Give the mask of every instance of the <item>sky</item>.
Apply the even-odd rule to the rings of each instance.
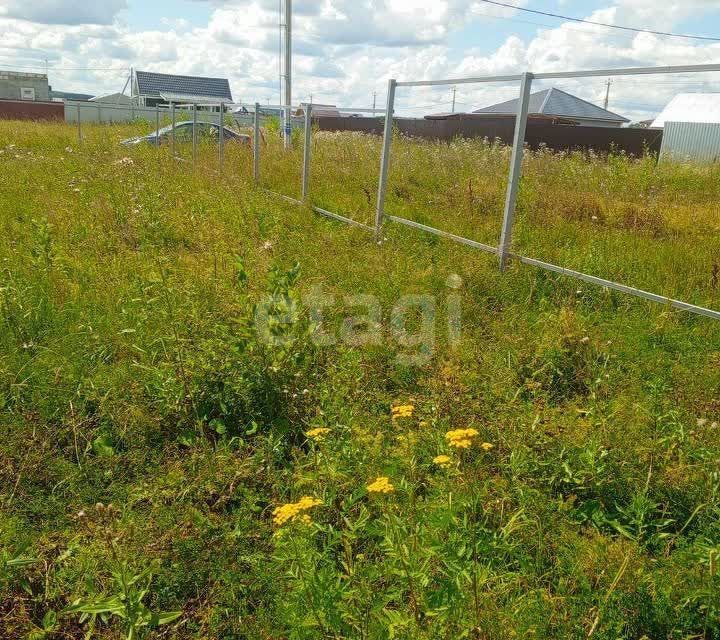
[[[500,7],[481,0],[294,0],[294,100],[361,108],[384,105],[388,79],[409,80],[455,78],[502,74],[645,66],[720,63],[720,42],[665,37],[592,26]],[[279,0],[0,0],[0,69],[44,72],[47,67],[53,89],[99,95],[123,90],[131,69],[229,78],[235,102],[279,103]],[[720,38],[720,1],[710,0],[504,0],[516,6],[624,26]],[[611,79],[609,109],[636,121],[653,116],[679,91],[720,92],[720,73]],[[398,89],[398,112],[407,116],[450,111],[453,86]],[[517,84],[458,85],[455,110],[468,111],[517,96]],[[533,84],[534,91],[554,86],[602,105],[608,85],[605,77]]]

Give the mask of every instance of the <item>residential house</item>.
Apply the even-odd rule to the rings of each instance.
[[[297,117],[304,117],[307,106],[311,106],[311,112],[313,117],[343,117],[343,114],[338,109],[336,105],[331,105],[311,103],[306,103],[302,102],[294,114]]]
[[[50,89],[47,75],[43,74],[29,73],[0,70],[0,99],[9,100],[34,101],[39,101],[46,102],[50,101]]]
[[[620,127],[630,122],[627,118],[556,88],[551,88],[530,94],[529,109],[529,117],[563,121],[573,121],[582,126],[611,127]],[[511,100],[476,110],[472,113],[487,115],[516,115],[518,110],[519,98]]]
[[[228,79],[165,74],[137,70],[133,72],[131,84],[132,89],[131,94],[136,105],[153,107],[158,105],[166,106],[172,103],[177,104],[196,104],[206,109],[212,109],[219,108],[220,103],[232,104],[233,100]]]

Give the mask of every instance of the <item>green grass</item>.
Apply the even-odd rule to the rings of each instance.
[[[327,220],[253,187],[250,149],[228,146],[222,174],[213,148],[203,148],[196,168],[170,159],[168,149],[123,149],[117,142],[152,126],[86,127],[82,146],[73,126],[4,122],[0,124],[0,627],[0,638],[359,639],[551,638],[656,639],[720,638],[720,467],[720,323],[515,264],[500,274],[494,257],[392,224],[378,246],[368,233]],[[527,157],[514,248],[538,258],[718,308],[720,169],[654,165],[653,161],[535,153]],[[509,153],[476,140],[439,144],[399,139],[394,142],[388,211],[482,241],[497,243]],[[372,219],[379,161],[379,139],[319,133],[314,139],[313,203],[368,223]],[[339,331],[352,309],[345,296],[375,295],[383,312],[383,341],[372,346],[317,346],[310,337],[315,326],[301,309],[292,325],[277,324],[271,344],[258,339],[254,319],[258,304],[274,293],[274,306],[288,308],[317,290],[332,298],[322,325]],[[436,349],[421,365],[407,365],[403,357],[418,350],[394,340],[389,316],[399,298],[412,293],[436,297]],[[262,185],[298,196],[302,149],[285,154],[270,135],[263,148]],[[308,511],[314,522],[273,523],[273,509],[305,496],[323,501]],[[448,296],[460,296],[463,320],[460,342],[447,341]],[[467,451],[449,448],[445,432],[470,427],[479,433]],[[395,492],[372,495],[366,486],[386,476]],[[391,407],[413,404],[413,416],[392,420]],[[304,435],[316,427],[330,430],[320,442]],[[449,469],[432,463],[439,454],[452,456]],[[452,274],[463,279],[459,290],[446,286]]]

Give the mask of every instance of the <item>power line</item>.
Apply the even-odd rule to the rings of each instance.
[[[549,17],[581,23],[639,33],[646,33],[660,36],[702,40],[716,42],[720,42],[720,38],[713,37],[671,33],[639,28],[629,27],[616,25],[583,19],[547,12],[520,7],[495,0],[479,0],[482,2],[502,7]]]
[[[493,19],[502,20],[552,29],[556,28],[556,25],[521,19],[508,16],[502,16],[481,12],[474,12],[474,14]],[[601,34],[601,32],[586,29],[563,26],[563,28],[571,31],[588,35],[602,35],[605,37],[629,42],[632,37],[630,34]]]

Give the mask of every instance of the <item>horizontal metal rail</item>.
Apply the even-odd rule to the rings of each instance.
[[[314,109],[320,108],[321,110],[323,107],[340,112],[365,113],[373,113],[384,114],[385,110],[381,108],[374,109],[370,108],[364,108],[338,107],[331,105],[325,105],[310,103],[307,104]],[[261,112],[270,109],[276,110],[287,109],[300,109],[304,106],[302,105],[289,106],[275,105],[260,105],[259,110]],[[233,108],[245,106],[248,110],[248,113],[253,113],[255,109],[254,105],[232,104],[234,105],[225,105],[229,108]]]
[[[397,87],[433,86],[436,85],[485,83],[498,82],[512,82],[519,81],[522,77],[521,73],[516,75],[496,76],[489,76],[465,78],[451,79],[429,80],[397,82]]]
[[[702,65],[666,66],[656,67],[642,67],[615,69],[592,70],[563,72],[533,73],[533,78],[538,80],[586,77],[625,76],[646,75],[656,75],[685,73],[720,72],[720,64],[705,64]]]
[[[671,74],[713,72],[720,72],[720,64],[705,64],[703,65],[667,66],[655,67],[644,67],[575,71],[563,72],[532,73],[533,80],[560,79],[594,77],[603,77]],[[501,82],[519,82],[522,78],[522,74],[517,75],[495,76],[487,76],[468,78],[398,82],[397,87],[430,86]]]
[[[536,267],[624,293],[693,313],[720,320],[720,312],[628,286],[531,258],[511,253],[507,256],[527,265]],[[386,214],[385,219],[416,229],[439,236],[470,247],[496,255],[499,253],[497,248],[409,220]]]
[[[303,205],[302,201],[298,199],[267,189],[263,188],[263,190],[269,194],[274,195],[284,200],[293,204],[299,205]]]
[[[368,225],[341,215],[315,206],[311,206],[311,209],[315,212],[325,217],[367,230],[367,231],[374,232],[374,228]],[[269,194],[276,196],[290,203],[301,206],[305,206],[305,204],[300,200],[263,187],[262,190]]]
[[[369,113],[384,114],[386,109],[379,108],[375,109],[369,108],[356,108],[358,109],[350,108],[336,108],[336,110],[342,113],[346,112],[357,113]],[[312,105],[313,107],[322,109],[322,105]]]
[[[509,257],[517,260],[524,264],[536,267],[593,284],[601,286],[658,303],[668,305],[675,308],[712,318],[720,321],[720,312],[670,298],[586,274],[535,259],[510,253]]]
[[[511,253],[507,256],[524,264],[556,273],[627,294],[678,309],[714,319],[720,321],[720,312],[656,294],[632,287],[528,257]],[[498,249],[494,247],[403,218],[386,214],[385,219],[402,225],[445,238],[457,243],[498,256]],[[338,214],[313,206],[312,210],[326,217],[374,232],[373,227]],[[303,205],[302,201],[268,189],[262,189],[266,192],[296,205]]]
[[[385,219],[413,228],[454,241],[455,242],[461,244],[496,255],[498,254],[498,248],[475,241],[413,221],[399,217],[385,214]]]
[[[326,217],[343,222],[347,224],[361,228],[373,233],[375,231],[373,227],[344,216],[326,210],[319,207],[313,206],[312,209],[317,213]]]

